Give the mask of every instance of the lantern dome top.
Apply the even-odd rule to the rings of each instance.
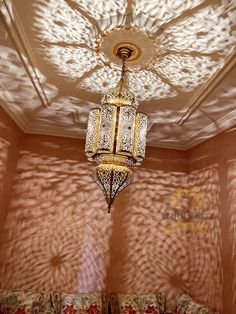
[[[106,93],[103,97],[101,101],[102,106],[103,105],[108,104],[112,104],[118,106],[131,106],[137,109],[137,108],[139,104],[134,94],[129,90],[127,86],[127,82],[125,77],[122,77],[115,88],[113,88]]]

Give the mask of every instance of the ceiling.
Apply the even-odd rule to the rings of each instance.
[[[2,0],[0,4],[0,104],[25,133],[43,134],[77,138],[85,138],[89,108],[98,106],[104,93],[116,85],[121,70],[112,55],[113,45],[120,40],[135,42],[142,52],[136,67],[129,66],[129,87],[135,94],[140,103],[139,110],[148,114],[149,120],[147,145],[186,150],[236,124],[236,0],[191,0],[162,0],[158,1],[146,0],[97,0]]]

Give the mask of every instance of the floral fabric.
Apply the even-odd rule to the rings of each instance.
[[[26,293],[11,291],[0,290],[0,314],[20,314],[37,313],[41,313],[43,305],[43,301],[45,298],[45,294],[43,293],[38,293],[24,292]]]
[[[124,314],[160,314],[164,313],[165,309],[165,300],[163,295],[161,294],[156,295],[152,294],[148,294],[144,295],[140,294],[116,294],[111,300],[111,304],[112,314],[119,314],[117,313]]]
[[[180,295],[176,308],[174,313],[177,314],[213,314],[213,312],[208,308],[198,303],[189,296],[189,295],[185,293]]]
[[[0,314],[62,314],[165,314],[165,299],[162,293],[145,295],[139,294],[104,294],[100,293],[86,294],[68,294],[57,292],[52,292],[48,294],[41,292],[36,293],[30,292],[17,292],[0,290]],[[211,310],[198,303],[187,294],[183,292],[180,296],[175,310],[173,314],[214,314]]]
[[[61,293],[56,291],[54,291],[50,293],[50,297],[51,307],[53,309],[53,313],[58,314],[60,314],[61,310]]]
[[[102,296],[101,292],[96,294],[62,294],[61,297],[61,312],[59,313],[68,314],[102,314]]]

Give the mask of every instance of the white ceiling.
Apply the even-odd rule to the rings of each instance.
[[[89,108],[99,105],[103,94],[116,85],[119,77],[119,68],[113,64],[105,65],[103,52],[96,49],[98,41],[118,26],[146,33],[160,48],[160,55],[152,67],[129,73],[129,87],[136,95],[140,102],[139,110],[149,115],[148,145],[181,149],[185,150],[226,129],[236,125],[236,68],[235,64],[236,22],[236,0],[211,1],[207,0],[162,0],[158,1],[144,0],[87,0],[5,0],[0,3],[1,8],[0,23],[0,104],[26,133],[36,133],[78,138],[85,138]]]

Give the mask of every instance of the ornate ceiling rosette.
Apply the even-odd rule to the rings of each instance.
[[[88,1],[78,0],[36,0],[35,5],[37,12],[34,23],[38,38],[41,42],[41,50],[48,62],[53,64],[56,70],[68,80],[75,82],[76,88],[102,94],[114,86],[119,78],[120,62],[115,53],[118,47],[124,43],[129,44],[135,52],[133,59],[126,64],[130,72],[129,79],[129,86],[140,100],[148,100],[173,97],[180,93],[190,92],[208,80],[223,64],[226,56],[230,54],[236,41],[233,25],[234,13],[234,4],[229,1],[184,0],[180,1],[171,0],[167,1],[135,0]]]

